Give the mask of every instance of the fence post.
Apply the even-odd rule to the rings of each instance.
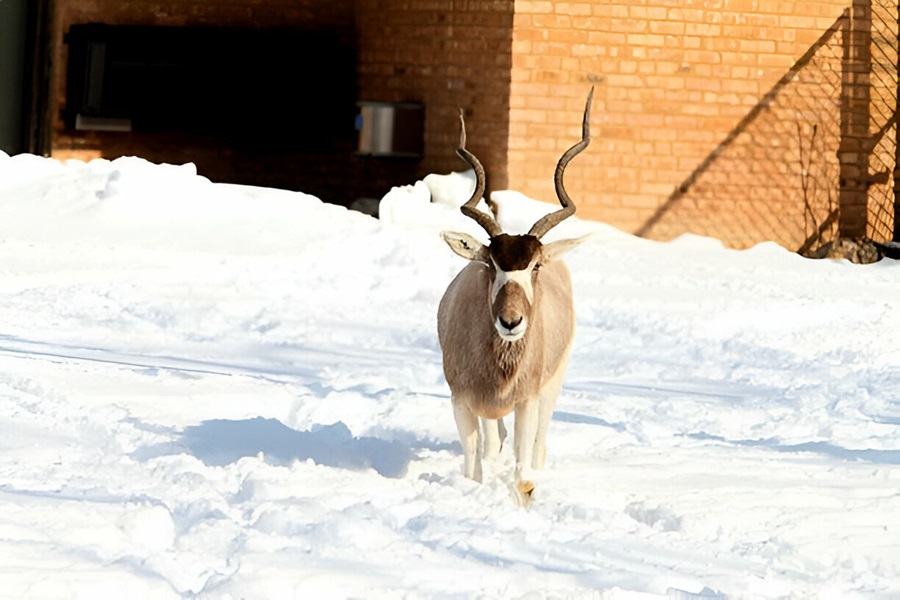
[[[848,24],[843,37],[842,83],[841,98],[841,138],[838,151],[840,170],[839,206],[840,211],[839,236],[852,238],[863,237],[867,234],[867,204],[869,146],[871,48],[871,0],[853,0],[850,10]]]

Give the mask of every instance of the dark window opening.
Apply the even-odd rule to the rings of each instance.
[[[90,24],[73,26],[66,37],[69,48],[66,103],[63,118],[68,129],[118,130],[135,132],[192,134],[225,138],[226,143],[263,150],[289,149],[294,152],[326,152],[337,148],[336,143],[354,135],[353,120],[355,113],[355,52],[333,32],[290,30],[255,30],[196,27],[153,27]]]

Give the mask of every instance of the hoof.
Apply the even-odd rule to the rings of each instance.
[[[516,483],[517,499],[520,506],[527,508],[529,507],[533,498],[533,493],[536,486],[530,481],[520,481]]]
[[[526,509],[531,507],[531,502],[534,497],[534,484],[529,481],[517,481],[513,495],[516,499],[516,503],[521,507]]]

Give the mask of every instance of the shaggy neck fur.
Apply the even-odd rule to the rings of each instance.
[[[528,336],[526,332],[526,337],[514,342],[510,342],[502,339],[499,335],[495,335],[493,339],[493,348],[497,363],[497,367],[504,379],[508,380],[514,378],[516,374],[526,347],[525,342]]]

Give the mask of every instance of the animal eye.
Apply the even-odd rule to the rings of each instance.
[[[540,263],[536,263],[533,268],[533,272],[538,272],[542,266]]]

